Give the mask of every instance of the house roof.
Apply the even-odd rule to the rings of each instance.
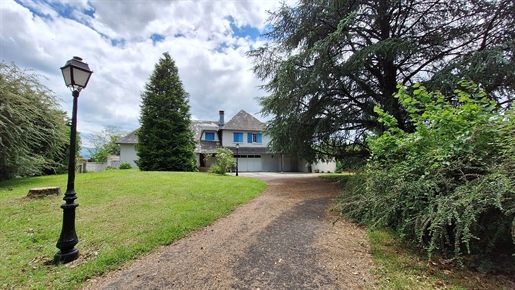
[[[204,131],[212,131],[217,132],[219,128],[218,122],[216,121],[208,121],[192,120],[191,123],[191,128],[193,131],[195,140],[200,140],[202,135],[203,130]]]
[[[235,130],[258,131],[262,131],[264,126],[265,125],[256,118],[250,114],[243,110],[240,110],[234,117],[223,126],[223,130]]]
[[[118,144],[137,144],[138,142],[137,131],[140,129],[136,129],[127,135],[116,142]]]
[[[269,151],[267,147],[240,147],[237,151],[236,147],[226,147],[228,148],[234,152],[234,154],[238,153],[238,155],[259,155],[270,154],[273,153]]]

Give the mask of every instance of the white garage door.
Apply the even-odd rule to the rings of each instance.
[[[262,171],[262,163],[261,156],[259,155],[240,155],[238,159],[238,170],[242,172],[251,172]]]

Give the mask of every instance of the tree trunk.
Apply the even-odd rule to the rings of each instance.
[[[43,197],[49,195],[55,194],[56,195],[60,195],[61,193],[60,188],[58,187],[41,187],[37,188],[34,188],[30,189],[28,194],[26,195],[29,197]]]

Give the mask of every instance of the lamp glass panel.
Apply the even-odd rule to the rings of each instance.
[[[72,67],[68,66],[63,68],[62,67],[62,72],[63,76],[66,86],[70,86],[72,85],[71,68]]]
[[[86,86],[89,79],[91,73],[80,69],[74,68],[73,75],[74,79],[74,83],[75,85],[83,88]]]

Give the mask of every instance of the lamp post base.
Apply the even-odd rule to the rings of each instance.
[[[79,256],[79,250],[75,248],[72,249],[64,253],[61,251],[57,252],[54,256],[54,263],[56,264],[63,263],[63,264],[76,260]]]

